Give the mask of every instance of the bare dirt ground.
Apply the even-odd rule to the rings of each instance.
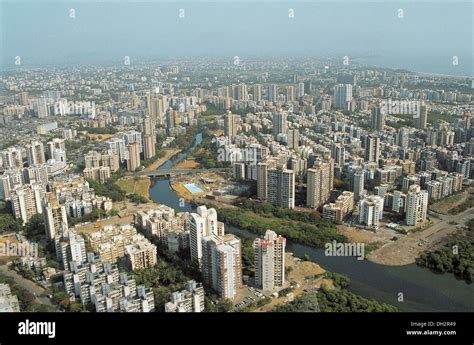
[[[474,188],[471,187],[461,193],[449,196],[443,200],[433,203],[429,208],[434,211],[441,214],[448,215],[451,209],[462,204],[467,201],[470,194],[474,192]]]
[[[337,233],[344,235],[352,242],[358,242],[368,244],[378,242],[389,243],[391,238],[394,236],[394,232],[390,230],[383,228],[376,232],[362,229],[354,228],[344,225],[337,225],[336,228]]]
[[[189,159],[182,161],[175,165],[174,168],[177,169],[190,169],[197,168],[201,165],[196,160],[192,159]]]
[[[396,241],[387,243],[382,247],[374,251],[367,256],[368,260],[380,264],[396,266],[401,265],[405,265],[414,263],[417,257],[424,252],[436,249],[445,242],[447,238],[461,231],[465,223],[474,217],[474,208],[472,208],[453,216],[447,216],[439,215],[440,221],[433,225],[421,231],[413,232],[403,236]]]

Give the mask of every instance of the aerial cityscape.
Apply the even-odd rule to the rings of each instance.
[[[117,46],[127,47],[128,29],[113,36],[115,22],[97,34],[103,41],[90,37],[105,6],[126,21],[127,1],[122,12],[116,2],[96,4],[80,1],[49,11],[30,2],[1,2],[3,12],[0,84],[0,312],[132,312],[136,313],[267,312],[474,312],[474,244],[474,81],[472,55],[472,22],[454,30],[458,38],[438,40],[438,49],[425,48],[435,62],[426,62],[414,51],[399,60],[387,50],[379,55],[361,35],[369,29],[354,29],[354,38],[364,50],[353,47],[341,55],[342,34],[350,24],[331,33],[336,50],[326,49],[329,39],[321,39],[321,48],[304,50],[306,33],[286,45],[284,30],[297,31],[304,27],[278,28],[268,40],[282,39],[275,51],[265,42],[259,51],[254,37],[249,39],[247,52],[244,43],[228,43],[222,33],[214,33],[204,26],[220,25],[225,32],[225,21],[201,26],[195,34],[179,28],[180,21],[195,20],[207,10],[192,12],[197,3],[139,3],[136,7],[158,5],[174,14],[167,23],[168,30],[153,38],[146,36],[147,23],[138,24],[135,35],[143,35],[149,49],[141,49],[141,42],[130,43],[130,52]],[[33,11],[62,16],[56,24],[38,23],[46,43],[33,58],[37,38],[24,27],[17,32],[7,26],[21,8],[33,24]],[[280,21],[296,21],[312,4],[282,2],[268,12],[282,11]],[[272,34],[265,24],[248,23],[239,36],[233,19],[229,19],[229,40],[244,41],[246,35]],[[394,2],[383,21],[410,20],[411,11]],[[246,4],[230,2],[215,11],[242,13]],[[455,11],[472,10],[472,2],[456,2]],[[163,56],[154,50],[163,34]],[[175,50],[168,37],[176,32]],[[465,50],[451,51],[458,41]],[[378,17],[386,8],[375,4]],[[99,11],[84,20],[80,17],[95,10]],[[74,27],[61,29],[69,19]],[[334,12],[347,3],[334,4]],[[73,42],[61,43],[69,34]],[[337,24],[327,21],[326,30]],[[49,32],[45,25],[57,26]]]

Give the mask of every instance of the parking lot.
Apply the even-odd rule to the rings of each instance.
[[[245,286],[243,288],[238,291],[237,297],[235,300],[234,307],[238,309],[240,309],[246,306],[252,302],[256,301],[265,297],[265,296],[262,291],[253,287]]]

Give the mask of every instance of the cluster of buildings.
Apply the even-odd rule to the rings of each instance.
[[[84,157],[84,167],[83,174],[85,178],[91,179],[103,184],[111,177],[111,173],[116,172],[120,167],[120,160],[119,155],[115,154],[112,150],[108,150],[102,153],[95,151],[89,151]]]
[[[153,244],[141,234],[139,234],[134,226],[130,224],[124,225],[108,225],[101,228],[96,231],[91,232],[86,235],[87,240],[94,252],[98,254],[102,262],[112,264],[117,263],[119,259],[125,257],[128,265],[132,270],[138,270],[153,267],[157,261],[157,247]]]
[[[203,312],[205,309],[205,302],[204,298],[205,294],[202,284],[192,280],[187,282],[184,290],[173,292],[171,295],[170,301],[165,304],[165,312]]]
[[[129,276],[124,272],[119,272],[118,266],[108,263],[97,261],[93,253],[89,253],[87,261],[81,264],[71,261],[69,270],[63,272],[64,287],[69,296],[72,301],[78,301],[84,305],[92,304],[96,312],[154,312],[154,298],[152,290],[136,284],[135,280]]]
[[[134,224],[144,233],[146,237],[160,242],[166,245],[167,249],[172,252],[177,252],[181,250],[188,250],[190,246],[189,241],[189,232],[190,216],[188,212],[180,212],[176,213],[174,209],[164,205],[157,205],[155,208],[147,210],[139,211],[134,214]]]
[[[43,214],[51,219],[51,208],[59,207],[64,208],[70,217],[79,217],[89,214],[95,208],[101,208],[105,210],[111,210],[112,202],[106,198],[97,196],[82,177],[73,175],[66,175],[66,152],[64,140],[55,138],[47,143],[47,151],[52,158],[47,160],[43,144],[39,140],[26,145],[25,150],[15,147],[11,147],[4,150],[0,153],[1,160],[0,165],[3,173],[0,177],[0,200],[11,202],[14,217],[21,220],[24,225],[36,214]],[[26,156],[27,164],[23,161]],[[52,221],[47,219],[46,224]]]

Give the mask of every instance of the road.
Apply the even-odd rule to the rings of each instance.
[[[387,244],[371,253],[367,256],[368,260],[380,264],[396,266],[414,263],[417,257],[424,252],[433,248],[449,235],[459,231],[459,227],[448,223],[455,222],[461,225],[465,225],[470,219],[474,218],[474,207],[467,210],[456,215],[450,215],[434,214],[441,221],[422,231],[412,233],[401,238],[396,241]]]
[[[151,177],[168,176],[177,175],[192,174],[196,174],[204,172],[227,172],[231,171],[231,168],[221,168],[199,169],[180,169],[173,168],[169,169],[163,169],[145,172],[141,171],[141,172],[134,173],[134,176],[147,176]]]
[[[11,270],[5,265],[0,265],[0,272],[8,276],[13,278],[16,283],[28,291],[36,296],[36,302],[42,304],[50,306],[55,306],[51,302],[47,297],[43,297],[41,296],[46,290],[39,285],[23,277],[13,270]]]

